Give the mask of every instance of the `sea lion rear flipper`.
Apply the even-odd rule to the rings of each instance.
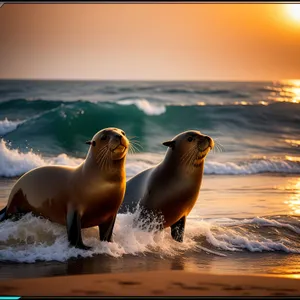
[[[7,206],[3,208],[0,212],[0,222],[4,221],[5,219],[6,221],[7,214],[6,216]]]
[[[68,240],[70,244],[71,245],[81,249],[88,250],[92,248],[83,244],[81,232],[81,217],[78,211],[74,210],[71,209],[67,214],[67,228]]]
[[[115,222],[116,216],[117,215],[115,215],[106,222],[101,224],[98,226],[99,228],[100,241],[105,241],[112,242],[112,235]]]
[[[178,242],[183,242],[183,240],[185,225],[186,218],[184,215],[182,218],[172,225],[171,226],[171,235],[174,240]]]

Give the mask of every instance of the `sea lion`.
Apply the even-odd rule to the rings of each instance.
[[[0,222],[15,215],[31,212],[35,215],[41,216],[59,224],[66,225],[68,238],[70,245],[84,249],[90,249],[82,242],[81,228],[99,226],[100,241],[111,241],[116,215],[124,196],[126,185],[125,158],[128,151],[129,142],[123,130],[116,128],[106,128],[95,134],[91,141],[86,142],[90,146],[85,160],[78,167],[62,166],[45,166],[34,169],[23,175],[16,183],[10,193],[7,206],[0,213]]]
[[[147,228],[152,230],[151,225],[155,218],[161,222],[158,229],[161,230],[164,228],[171,227],[171,235],[173,239],[179,242],[183,241],[186,218],[192,209],[198,197],[201,185],[203,174],[205,157],[214,146],[214,142],[212,138],[199,132],[200,131],[191,130],[179,134],[169,141],[163,143],[168,149],[163,161],[156,166],[143,171],[132,178],[127,182],[125,195],[119,213],[124,213],[127,211],[134,212],[138,206],[141,210],[138,220],[148,220],[151,226]]]

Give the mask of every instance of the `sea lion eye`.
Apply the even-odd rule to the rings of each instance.
[[[189,142],[192,142],[193,140],[192,136],[191,138],[190,136],[188,139]]]
[[[104,134],[101,138],[101,140],[106,140],[107,138],[106,134],[105,136]]]
[[[126,136],[125,132],[123,131],[120,132],[125,136]]]

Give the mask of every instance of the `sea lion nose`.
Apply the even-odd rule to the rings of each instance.
[[[209,136],[205,136],[205,138],[210,144],[211,142],[211,138]]]
[[[117,135],[115,136],[121,140],[122,139],[122,135],[118,134],[115,134]]]
[[[214,148],[214,143],[213,139],[208,136],[206,136],[205,139],[208,143],[210,148],[212,148],[210,149]]]

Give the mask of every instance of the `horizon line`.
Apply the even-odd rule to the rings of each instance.
[[[0,81],[96,81],[94,82],[101,81],[106,81],[113,82],[111,81],[120,82],[263,82],[286,81],[293,81],[300,80],[300,77],[299,79],[295,78],[275,79],[257,79],[253,80],[247,79],[243,79],[239,80],[235,79],[98,79],[72,78],[66,79],[68,78],[55,78],[57,79],[51,78],[0,78]]]

